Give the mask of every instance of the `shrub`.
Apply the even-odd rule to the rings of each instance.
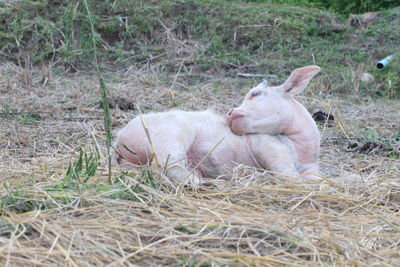
[[[374,0],[357,0],[353,1],[343,0],[244,0],[247,2],[270,3],[274,3],[285,4],[304,7],[313,7],[332,10],[340,14],[347,15],[351,13],[356,14],[368,12],[373,11],[379,11],[388,9],[400,6],[399,0],[382,0],[378,1]]]

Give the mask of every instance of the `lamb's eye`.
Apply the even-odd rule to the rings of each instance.
[[[262,93],[259,91],[254,91],[256,92],[252,92],[251,96],[252,98],[260,95]]]

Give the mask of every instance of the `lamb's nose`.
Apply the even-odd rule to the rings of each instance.
[[[229,127],[231,126],[232,120],[232,113],[234,109],[232,109],[227,113],[226,120],[226,121]]]
[[[237,109],[233,109],[228,112],[226,119],[227,124],[230,126],[232,125],[232,121],[236,119],[237,118],[246,116],[245,115],[245,114],[242,110],[235,108]]]
[[[228,114],[228,118],[229,116],[231,120],[235,119],[239,117],[244,117],[245,115],[245,114],[242,110],[235,108],[237,109],[232,109]]]

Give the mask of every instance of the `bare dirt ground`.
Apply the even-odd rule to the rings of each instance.
[[[400,151],[396,136],[400,129],[399,101],[380,100],[375,102],[346,100],[336,97],[320,95],[318,77],[311,85],[307,95],[298,98],[312,113],[319,110],[332,113],[335,118],[334,126],[320,125],[322,140],[321,169],[326,179],[320,183],[307,183],[239,165],[232,181],[219,180],[216,187],[206,187],[196,190],[168,185],[154,173],[156,186],[143,182],[144,172],[113,168],[114,185],[108,184],[106,167],[102,111],[99,107],[100,97],[96,77],[85,73],[71,74],[43,69],[26,70],[11,64],[0,64],[0,189],[1,205],[0,230],[0,263],[10,266],[48,266],[63,265],[76,266],[111,265],[240,266],[288,265],[292,266],[315,265],[400,266]],[[206,77],[205,82],[187,83],[184,76],[165,76],[150,71],[144,72],[131,69],[124,72],[106,74],[107,82],[112,95],[112,104],[120,107],[113,110],[113,125],[115,129],[121,127],[137,114],[137,107],[146,112],[179,108],[189,110],[211,108],[223,113],[240,103],[244,94],[253,84],[254,80]],[[76,186],[65,185],[65,175],[69,165],[77,158],[79,148],[87,151],[96,147],[100,149],[101,163],[96,175]]]

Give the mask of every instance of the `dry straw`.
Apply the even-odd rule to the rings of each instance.
[[[340,123],[323,129],[321,168],[327,178],[320,183],[310,183],[243,166],[233,170],[233,177],[211,181],[215,186],[202,186],[195,190],[178,185],[174,187],[162,177],[162,170],[145,171],[114,168],[112,174],[115,184],[109,185],[104,159],[95,175],[85,183],[65,183],[65,175],[72,154],[72,163],[76,161],[78,147],[88,152],[94,145],[105,151],[102,112],[97,106],[100,96],[92,90],[98,81],[86,74],[66,75],[52,75],[44,88],[38,84],[43,74],[41,69],[30,69],[33,87],[27,89],[18,75],[25,70],[11,64],[2,64],[0,68],[1,107],[0,146],[1,215],[0,220],[0,264],[7,266],[117,266],[146,265],[205,266],[396,266],[400,265],[400,211],[399,158],[387,157],[389,152],[383,148],[369,151],[360,149],[368,136],[364,129],[374,129],[382,142],[395,138],[397,118],[400,114],[395,102],[353,105],[343,100],[307,98],[300,99],[312,112],[321,109],[332,112]],[[186,84],[174,74],[170,77],[175,85],[161,83],[162,77],[143,70],[132,76],[132,69],[125,73],[113,73],[121,77],[118,82],[109,84],[112,94],[131,101],[136,96],[143,113],[176,107],[193,110],[213,106],[216,110],[224,112],[239,102],[242,96],[241,89],[248,85],[225,79],[193,86]],[[121,127],[138,112],[130,110],[123,111],[116,108],[112,114],[115,128]],[[349,142],[359,142],[359,148],[348,148]],[[211,94],[217,87],[224,92],[217,95]],[[178,84],[183,83],[190,91]],[[398,149],[393,142],[392,150]],[[169,91],[174,90],[173,99]]]

